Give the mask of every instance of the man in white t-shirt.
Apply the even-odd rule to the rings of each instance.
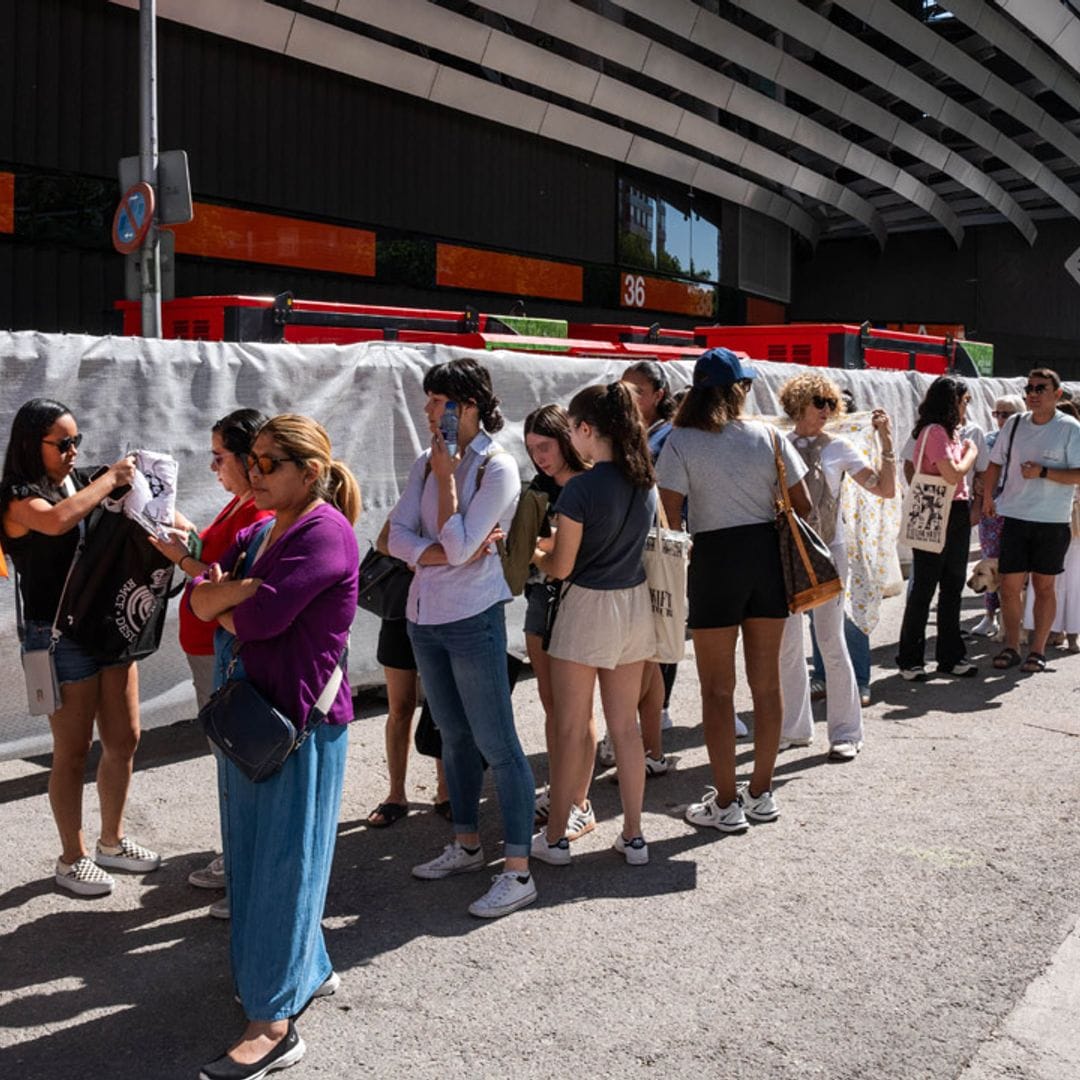
[[[984,487],[983,510],[985,516],[1001,515],[1004,519],[999,557],[1000,591],[1006,646],[994,660],[994,668],[1004,669],[1020,662],[1019,644],[1022,610],[1022,592],[1025,575],[1030,573],[1034,598],[1034,625],[1029,652],[1021,670],[1028,672],[1044,671],[1047,638],[1056,612],[1055,577],[1063,571],[1065,555],[1071,541],[1070,525],[1074,484],[1080,483],[1080,422],[1055,409],[1062,394],[1060,377],[1048,367],[1031,370],[1024,391],[1029,411],[1008,421],[995,441]]]

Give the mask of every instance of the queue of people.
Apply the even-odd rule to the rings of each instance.
[[[745,412],[757,371],[725,348],[702,355],[677,410],[660,364],[636,364],[625,380],[584,388],[565,407],[547,404],[525,418],[525,444],[536,473],[523,492],[516,462],[496,441],[504,422],[488,369],[470,358],[431,367],[422,384],[431,445],[413,463],[380,545],[414,569],[404,619],[381,626],[378,658],[387,667],[393,725],[386,728],[390,794],[367,819],[383,829],[406,815],[405,771],[418,676],[443,744],[437,800],[453,830],[443,852],[411,869],[424,882],[488,868],[479,833],[484,772],[491,769],[501,821],[504,863],[467,911],[479,918],[498,918],[533,903],[539,894],[529,859],[564,867],[572,862],[571,844],[597,827],[589,791],[598,748],[593,694],[598,685],[623,813],[612,847],[632,867],[650,861],[643,817],[646,777],[666,772],[659,721],[674,674],[657,666],[653,614],[643,555],[647,533],[661,518],[691,533],[687,617],[700,682],[703,732],[714,782],[684,814],[697,827],[733,834],[780,816],[772,778],[779,750],[809,743],[813,733],[803,614],[790,615],[776,529],[779,462],[793,509],[817,527],[843,581],[848,548],[842,497],[844,477],[876,499],[893,499],[898,487],[890,417],[880,408],[869,413],[877,451],[872,459],[826,428],[843,410],[841,391],[829,377],[810,371],[786,382],[779,399],[794,428],[787,434]],[[204,1080],[244,1080],[292,1064],[305,1054],[295,1018],[339,986],[320,925],[331,868],[353,708],[347,674],[348,640],[357,602],[359,485],[318,422],[241,408],[211,429],[211,467],[231,500],[201,532],[178,511],[172,532],[148,541],[186,576],[180,631],[200,707],[234,680],[245,678],[297,726],[296,746],[270,778],[255,782],[228,754],[215,750],[223,854],[191,875],[192,885],[226,890],[213,913],[230,921],[233,982],[248,1023],[226,1052],[202,1068]],[[18,573],[23,650],[51,650],[62,700],[50,717],[54,749],[49,794],[61,845],[54,881],[76,895],[104,895],[114,887],[110,870],[151,873],[161,857],[125,834],[123,814],[139,734],[137,669],[134,661],[102,662],[65,637],[56,616],[69,567],[93,509],[134,478],[130,457],[95,472],[76,466],[82,435],[70,408],[36,398],[21,407],[12,425],[0,487],[0,535]],[[938,593],[937,670],[950,676],[975,676],[960,628],[960,601],[972,522],[999,551],[1004,646],[993,665],[1041,672],[1056,613],[1056,585],[1067,566],[1080,579],[1076,492],[1080,479],[1080,421],[1057,408],[1062,391],[1056,372],[1038,368],[1024,387],[1028,412],[1003,398],[983,469],[977,439],[965,431],[968,390],[962,381],[945,375],[928,387],[904,459],[955,486],[942,552],[916,552],[897,659],[903,679],[923,682],[926,626],[931,600]],[[512,594],[501,556],[508,544],[525,552],[526,642],[544,712],[549,778],[539,791],[516,730],[507,664],[506,605]],[[863,748],[862,692],[848,651],[843,594],[811,612],[827,688],[829,758],[851,762]],[[754,710],[754,760],[750,778],[738,781],[735,653],[740,637]],[[102,825],[91,855],[82,824],[83,770],[96,723],[103,750],[97,777]],[[1029,574],[1033,627],[1027,659],[1020,658],[1021,587]],[[1075,581],[1064,589],[1067,634],[1080,630]]]

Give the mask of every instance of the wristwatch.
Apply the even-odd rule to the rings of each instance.
[[[1048,474],[1048,467],[1045,465],[1043,465],[1040,470],[1039,475],[1040,478],[1047,478]]]

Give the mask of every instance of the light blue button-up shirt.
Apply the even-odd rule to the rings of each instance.
[[[427,469],[430,450],[421,455],[412,467],[403,493],[390,515],[389,552],[416,568],[406,607],[406,617],[417,624],[434,625],[457,621],[479,614],[498,602],[512,599],[497,554],[486,555],[474,561],[468,561],[497,523],[508,533],[522,486],[516,462],[509,453],[501,452],[488,434],[482,431],[472,439],[455,471],[458,511],[438,530],[438,481]],[[425,550],[435,542],[442,544],[449,564],[423,567],[418,561]],[[478,490],[476,477],[484,460],[486,464]]]

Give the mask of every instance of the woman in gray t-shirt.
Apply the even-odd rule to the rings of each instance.
[[[686,498],[693,544],[688,580],[689,618],[703,699],[703,725],[715,786],[686,810],[687,821],[729,833],[747,829],[747,820],[772,821],[779,813],[771,793],[772,773],[779,744],[782,716],[779,668],[780,645],[788,612],[775,524],[777,485],[773,430],[763,423],[742,419],[742,411],[755,372],[729,350],[716,347],[697,360],[692,387],[683,402],[657,464],[657,481],[668,518],[676,521]],[[737,786],[735,768],[734,652],[740,629],[754,705],[755,754],[752,780]],[[802,480],[807,468],[787,439],[778,440],[790,484],[789,493],[796,510],[806,515],[811,501]]]

